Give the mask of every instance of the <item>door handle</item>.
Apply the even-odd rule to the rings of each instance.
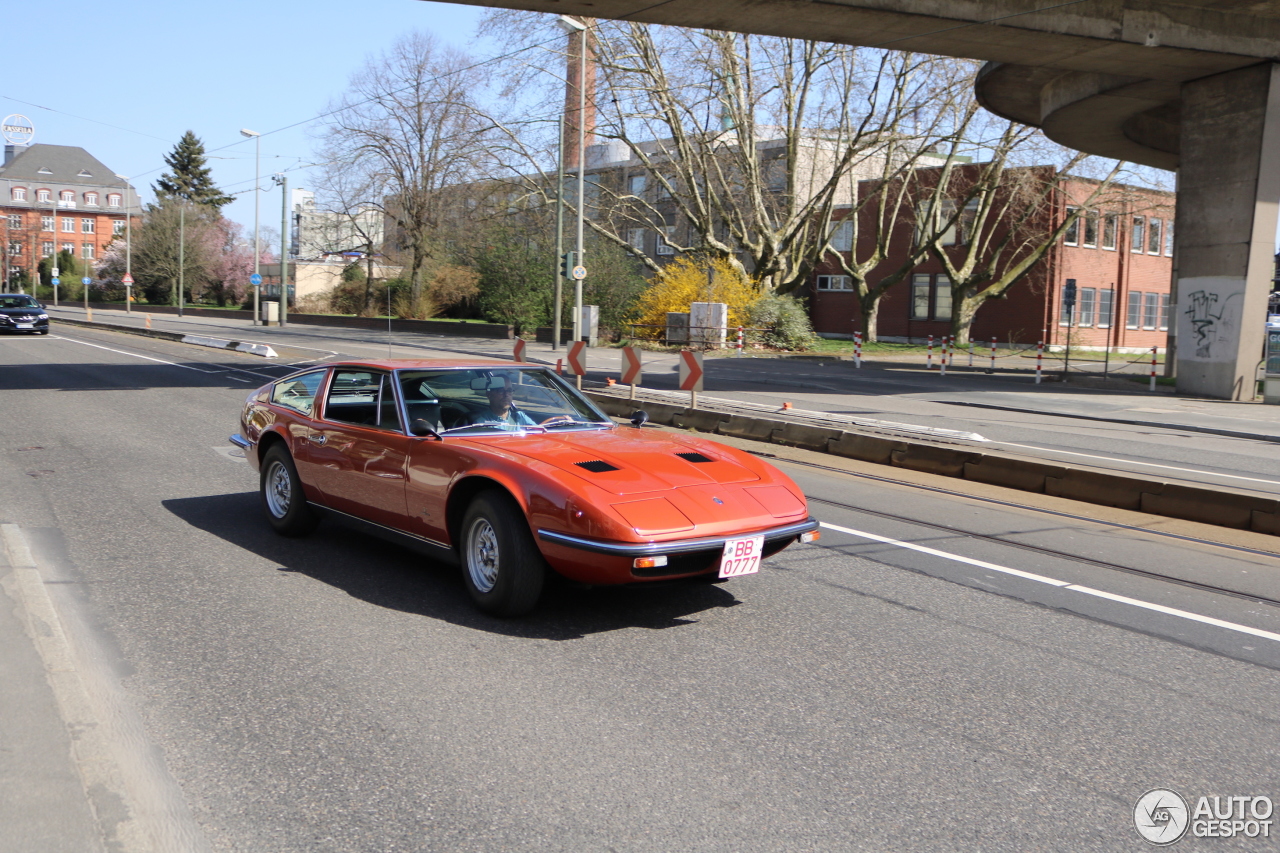
[[[327,440],[327,436],[324,434],[312,434],[308,436],[308,439],[317,444],[325,444]]]

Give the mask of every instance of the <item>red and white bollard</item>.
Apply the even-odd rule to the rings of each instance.
[[[862,338],[861,332],[854,332],[854,349],[855,367],[860,369],[861,365],[861,360]]]
[[[556,367],[556,371],[557,375],[563,375],[563,359],[557,359]]]
[[[1152,346],[1151,351],[1152,355],[1151,357],[1150,380],[1150,391],[1154,392],[1156,389],[1157,352],[1157,347]]]
[[[928,335],[927,356],[927,361],[926,366],[930,371],[933,367],[933,335]]]
[[[1041,384],[1042,374],[1042,361],[1044,344],[1041,340],[1037,346],[1037,352],[1036,375],[1035,380],[1036,384]]]
[[[950,336],[943,336],[942,344],[942,348],[940,360],[940,375],[945,377],[947,368],[948,360],[950,353]]]
[[[994,337],[991,341],[990,357],[991,361],[991,371],[994,372],[996,368],[996,359],[997,341]]]
[[[149,312],[146,316],[146,321],[145,326],[148,330],[152,328],[152,317]]]
[[[969,361],[968,365],[971,369],[973,367],[974,357],[974,341],[971,337],[969,345]]]
[[[740,356],[743,354],[744,344],[744,328],[740,325],[737,330],[736,356]]]

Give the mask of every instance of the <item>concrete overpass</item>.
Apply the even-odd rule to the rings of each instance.
[[[1251,398],[1254,372],[1262,351],[1267,297],[1271,287],[1280,174],[1280,0],[802,0],[448,0],[467,4],[822,40],[987,60],[976,85],[978,101],[996,114],[1042,128],[1051,139],[1080,150],[1178,172],[1174,307],[1176,322],[1170,325],[1180,390],[1228,399]]]

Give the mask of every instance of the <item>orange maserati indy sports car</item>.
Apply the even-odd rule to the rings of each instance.
[[[797,485],[763,460],[720,444],[642,427],[648,416],[637,411],[630,426],[618,426],[572,386],[546,368],[494,360],[442,361],[379,360],[332,364],[292,374],[252,392],[241,414],[241,433],[230,437],[259,472],[261,495],[267,519],[278,533],[291,537],[311,532],[324,511],[351,517],[434,558],[461,565],[465,585],[479,609],[506,617],[526,613],[536,605],[549,569],[573,581],[596,585],[690,578],[716,580],[758,572],[761,560],[795,542],[817,539],[817,526]]]

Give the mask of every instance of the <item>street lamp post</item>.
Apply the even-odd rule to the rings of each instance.
[[[260,255],[259,204],[259,190],[258,185],[260,173],[260,133],[247,129],[240,129],[241,136],[255,139],[255,170],[254,195],[255,206],[254,233],[254,271],[255,281],[260,281],[259,275]],[[253,325],[260,324],[260,284],[254,284],[254,310]]]
[[[568,16],[561,15],[559,19],[560,25],[570,34],[576,32],[580,34],[579,69],[578,87],[579,91],[578,128],[578,154],[576,238],[576,265],[584,267],[583,250],[585,193],[585,157],[586,89],[587,25]],[[575,287],[574,315],[572,319],[573,337],[575,342],[582,339],[582,317],[583,279],[575,276]]]
[[[273,180],[282,188],[282,213],[280,267],[281,299],[279,317],[279,327],[287,327],[287,315],[289,299],[287,257],[288,259],[288,180],[285,174],[281,173],[273,176]]]
[[[126,290],[126,313],[131,313],[132,297],[131,252],[131,205],[129,195],[130,186],[128,178],[124,176],[114,175],[123,182],[123,190],[125,206],[126,226],[126,273],[124,279]]]

